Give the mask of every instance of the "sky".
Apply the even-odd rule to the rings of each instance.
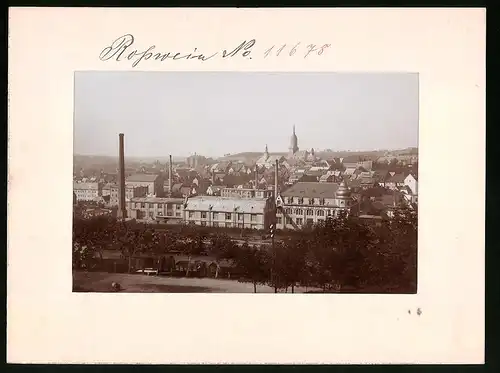
[[[418,146],[418,74],[408,73],[263,73],[241,72],[75,72],[74,154],[118,156],[118,133],[125,133],[125,155],[129,157],[147,157],[188,156],[195,153],[209,157],[215,157],[242,152],[263,152],[267,143],[270,152],[286,152],[289,148],[293,125],[295,125],[299,149],[316,150],[331,149],[335,151],[352,150],[399,149]]]

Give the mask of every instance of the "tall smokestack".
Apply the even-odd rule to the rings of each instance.
[[[276,160],[275,165],[275,177],[274,194],[274,198],[275,200],[278,196],[278,175],[279,165],[278,160]]]
[[[172,176],[173,172],[172,167],[172,155],[169,155],[169,172],[168,181],[169,191],[169,195],[172,196]]]
[[[119,137],[119,202],[118,217],[122,219],[127,218],[127,214],[125,202],[125,172],[124,149],[124,134],[120,132]]]

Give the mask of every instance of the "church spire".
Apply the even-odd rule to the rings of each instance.
[[[265,156],[267,160],[269,157],[268,146],[266,143],[265,150]]]
[[[290,141],[289,151],[290,155],[292,155],[296,153],[299,150],[298,145],[298,140],[295,131],[295,125],[293,125],[293,132]]]

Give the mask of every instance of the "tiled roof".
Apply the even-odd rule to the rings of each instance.
[[[135,174],[127,177],[126,180],[128,182],[153,182],[157,179],[159,175],[155,174]]]
[[[189,198],[187,202],[186,211],[208,211],[210,206],[212,206],[212,212],[234,212],[236,207],[237,208],[236,212],[247,213],[262,213],[267,203],[266,199],[254,198],[230,198],[220,197],[201,196],[197,197]]]
[[[403,183],[406,177],[404,173],[397,173],[393,175],[395,176],[390,177],[386,182],[391,183]]]
[[[337,183],[330,183],[308,182],[298,182],[283,192],[282,195],[284,197],[301,197],[324,198],[335,198],[335,194],[338,188],[339,184]]]
[[[73,189],[76,190],[87,190],[91,189],[98,190],[98,183],[96,182],[74,182],[73,185]]]
[[[130,199],[131,202],[148,203],[183,203],[184,199],[182,198],[170,198],[150,197],[135,197]]]

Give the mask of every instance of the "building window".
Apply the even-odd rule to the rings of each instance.
[[[201,224],[201,226],[206,226],[206,222],[204,221],[202,221]]]
[[[213,227],[219,227],[219,226],[218,222],[214,222],[213,225]]]
[[[310,216],[314,214],[314,211],[312,209],[308,209],[306,213],[306,214]]]
[[[243,224],[238,224],[238,228],[242,229],[243,228]]]
[[[297,226],[298,225],[302,225],[303,223],[303,219],[301,218],[297,218],[296,221]]]
[[[181,212],[176,212],[175,216],[176,214],[176,217],[181,217]]]
[[[314,198],[309,198],[309,202],[308,200],[309,205],[313,205],[314,203]]]
[[[313,219],[307,219],[307,224],[309,225],[313,225]]]
[[[213,218],[214,220],[218,219],[218,213],[216,212],[213,213]]]
[[[225,223],[225,227],[228,228],[232,227],[231,226],[231,223]]]
[[[277,217],[276,219],[276,223],[278,224],[282,224],[282,218],[281,217]]]
[[[298,204],[303,204],[303,198],[298,198]]]
[[[239,221],[243,220],[243,214],[239,213],[241,214],[238,214],[238,219]]]
[[[226,220],[231,220],[231,213],[226,213],[225,216]]]
[[[300,209],[296,209],[295,212],[296,215],[302,215],[302,213]]]
[[[290,204],[294,203],[293,202],[293,197],[288,197],[287,199],[287,203]]]
[[[257,215],[255,214],[251,214],[251,221],[254,222],[257,220]]]
[[[189,217],[190,219],[194,218],[194,212],[190,211],[189,213]]]
[[[325,213],[324,210],[318,210],[317,212],[317,216],[324,216]]]
[[[287,216],[286,221],[287,226],[288,224],[292,224],[292,219],[288,217]]]
[[[201,218],[204,219],[206,219],[206,212],[202,212],[201,214]]]
[[[319,200],[319,204],[322,205],[326,204],[325,203],[325,199],[324,198],[320,198]]]
[[[146,206],[145,202],[144,204],[143,202],[141,205],[141,208],[145,208]]]

